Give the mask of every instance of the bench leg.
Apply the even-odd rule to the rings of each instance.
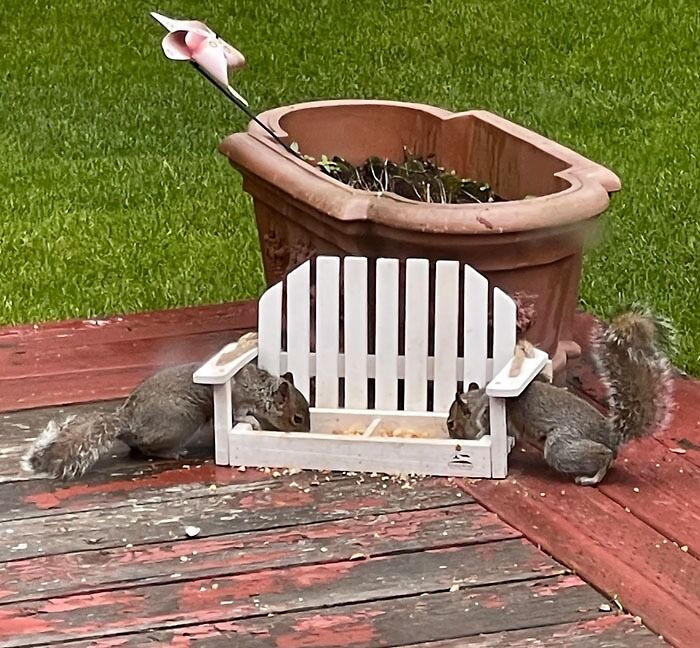
[[[503,398],[489,398],[490,424],[492,478],[505,478],[507,474],[507,466],[508,448],[506,412],[506,400]]]
[[[215,457],[215,461],[217,465],[230,465],[229,460],[229,436],[232,426],[233,417],[232,406],[231,385],[229,380],[223,384],[213,385],[214,417]]]

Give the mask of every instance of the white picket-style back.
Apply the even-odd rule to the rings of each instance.
[[[369,408],[369,380],[374,379],[374,410],[388,410],[447,412],[460,382],[466,390],[472,383],[482,388],[511,360],[516,340],[516,304],[499,288],[493,288],[493,358],[487,356],[489,288],[487,279],[467,265],[461,267],[458,261],[438,261],[435,267],[434,308],[430,308],[430,283],[429,262],[424,259],[408,259],[405,265],[404,296],[401,292],[399,260],[378,258],[375,265],[374,354],[368,352],[369,281],[368,260],[362,257],[318,257],[314,262],[308,261],[291,272],[286,279],[267,290],[259,301],[258,342],[258,365],[275,374],[292,371],[297,387],[319,408],[338,408],[342,402],[345,409],[360,410]],[[405,313],[403,355],[399,349],[399,312],[402,299]],[[312,263],[315,263],[315,331],[311,330]],[[434,314],[434,353],[429,355],[429,324],[431,310]],[[286,289],[286,351],[283,343],[282,322],[285,285]],[[399,403],[399,380],[404,380],[404,403]],[[460,335],[463,343],[463,357],[458,356]],[[342,353],[340,335],[341,312],[343,325]],[[460,296],[460,272],[463,272],[463,292]],[[315,377],[315,393],[311,393],[311,377]],[[343,378],[344,395],[340,393],[339,378]],[[463,327],[459,330],[461,306]]]

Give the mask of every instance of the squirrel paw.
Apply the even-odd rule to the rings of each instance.
[[[600,470],[594,475],[589,477],[587,476],[578,476],[574,479],[576,484],[582,486],[594,486],[600,483],[604,477],[607,472],[607,465],[605,468]]]
[[[241,423],[242,424],[247,424],[251,426],[253,430],[259,431],[263,429],[262,428],[259,422],[256,418],[251,415],[243,415],[245,416],[236,417],[234,423],[237,424]]]

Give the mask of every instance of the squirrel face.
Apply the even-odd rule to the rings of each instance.
[[[293,375],[290,371],[280,377],[280,382],[274,396],[276,408],[279,413],[279,419],[282,429],[297,432],[306,432],[310,431],[310,417],[308,401],[294,385]]]
[[[448,434],[451,438],[468,439],[478,439],[488,433],[488,400],[483,390],[474,390],[464,393],[457,392],[448,414],[447,423]]]

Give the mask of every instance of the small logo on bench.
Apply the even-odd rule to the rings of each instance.
[[[469,453],[462,452],[462,447],[459,445],[455,445],[455,453],[452,459],[449,463],[452,465],[466,465],[471,466],[472,464]]]

